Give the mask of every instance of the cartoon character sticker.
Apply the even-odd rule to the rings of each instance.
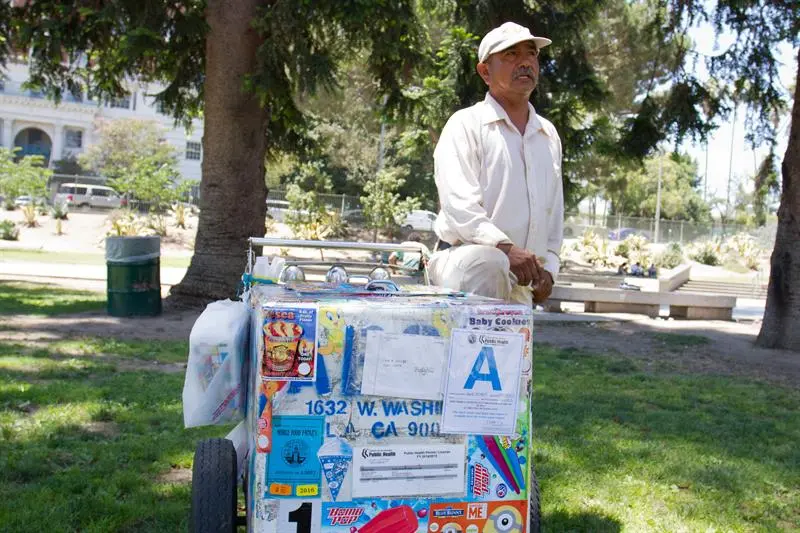
[[[476,503],[461,502],[435,503],[430,505],[430,518],[428,526],[428,533],[525,533],[527,528],[525,523],[527,500],[518,500],[514,501],[500,502],[495,501]]]
[[[342,315],[342,311],[335,308],[323,308],[319,309],[319,354],[326,356],[334,354],[340,354],[344,351],[345,331],[346,324]]]

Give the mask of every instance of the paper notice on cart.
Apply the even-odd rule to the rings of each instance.
[[[370,331],[367,337],[364,367],[361,389],[361,394],[417,399],[442,400],[444,370],[448,358],[444,338],[424,335],[395,334],[378,331]]]
[[[519,395],[521,365],[524,348],[524,335],[517,333],[457,329],[452,332],[450,354],[443,405],[442,432],[484,435],[514,435]]]
[[[354,474],[352,492],[353,498],[389,497],[435,495],[456,495],[465,493],[465,462],[466,452],[463,444],[457,445],[402,445],[379,447],[354,447],[353,462]]]

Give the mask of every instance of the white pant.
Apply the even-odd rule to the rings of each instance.
[[[530,287],[517,285],[515,276],[510,273],[510,265],[507,255],[498,248],[482,245],[460,245],[437,252],[431,257],[428,268],[432,284],[447,288],[532,306],[532,292]]]

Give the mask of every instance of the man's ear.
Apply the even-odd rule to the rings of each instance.
[[[489,83],[489,68],[486,62],[482,62],[477,64],[476,69],[478,73],[486,84],[488,87]]]

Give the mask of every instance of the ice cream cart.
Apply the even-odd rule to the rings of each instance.
[[[256,533],[526,533],[539,531],[539,495],[531,454],[532,308],[431,287],[423,270],[418,285],[395,285],[385,265],[364,262],[365,276],[349,274],[357,268],[341,261],[286,262],[268,278],[259,279],[253,248],[293,246],[381,252],[399,250],[414,253],[414,245],[296,241],[252,238],[249,254],[245,297],[250,323],[243,422],[225,439],[209,439],[198,443],[193,471],[191,532],[234,531],[241,525]],[[305,281],[304,265],[328,268],[324,282]],[[246,513],[237,505],[238,487],[243,489]]]

